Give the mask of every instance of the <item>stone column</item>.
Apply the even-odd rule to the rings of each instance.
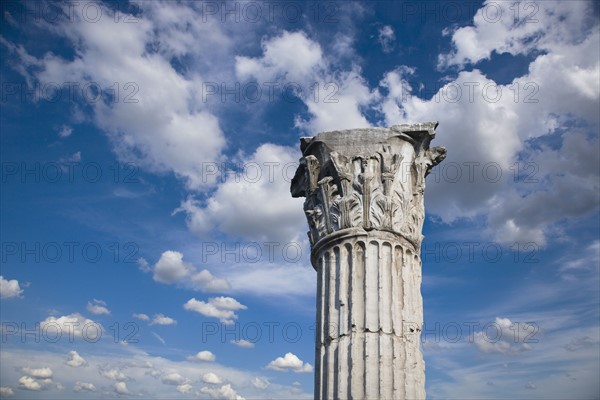
[[[312,264],[317,272],[317,327],[315,373],[315,399],[425,399],[425,369],[420,347],[420,336],[423,319],[422,313],[420,248],[423,237],[425,175],[446,156],[445,148],[428,148],[438,123],[430,123],[328,132],[301,139],[302,158],[291,185],[292,197],[305,197],[304,210],[308,221]]]

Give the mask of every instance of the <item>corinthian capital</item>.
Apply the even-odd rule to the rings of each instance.
[[[429,144],[435,135],[436,122],[406,125],[396,125],[389,128],[370,128],[318,133],[315,137],[301,139],[302,158],[291,185],[291,192],[293,197],[306,197],[304,208],[310,228],[309,237],[313,246],[322,239],[336,232],[344,230],[354,230],[358,233],[376,230],[387,231],[401,236],[418,248],[422,238],[421,234],[424,217],[423,194],[426,176],[434,166],[445,158],[446,150],[441,147],[430,148]]]

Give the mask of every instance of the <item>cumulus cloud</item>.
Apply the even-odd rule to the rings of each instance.
[[[198,160],[217,161],[225,145],[225,139],[217,117],[196,100],[201,78],[195,74],[191,76],[180,73],[170,62],[176,47],[184,49],[184,53],[204,50],[204,45],[193,46],[184,39],[192,34],[191,30],[207,44],[219,43],[214,53],[222,51],[223,43],[217,24],[212,33],[200,22],[201,18],[192,5],[142,6],[144,10],[135,23],[114,24],[115,10],[99,2],[98,7],[103,17],[93,25],[85,21],[80,13],[74,13],[75,18],[67,23],[61,24],[39,23],[40,27],[68,42],[78,56],[72,60],[50,52],[40,58],[30,55],[25,50],[5,41],[13,56],[20,59],[19,71],[30,80],[46,84],[50,82],[78,82],[81,86],[92,83],[103,93],[115,93],[115,81],[119,87],[119,98],[89,102],[93,113],[92,121],[107,134],[115,152],[122,161],[135,163],[152,171],[172,172],[183,179],[190,188],[200,188],[211,184],[202,177]],[[162,18],[169,12],[182,18],[177,24]],[[63,7],[68,14],[67,5],[58,3],[56,7]],[[154,47],[156,51],[148,52],[148,47]]]
[[[144,321],[149,321],[150,319],[150,317],[146,314],[142,313],[136,314],[138,313],[134,313],[132,316],[137,319]]]
[[[585,215],[598,208],[598,134],[600,87],[597,77],[600,73],[598,27],[584,11],[592,5],[581,2],[574,9],[561,2],[544,2],[539,4],[539,23],[525,24],[506,17],[510,15],[509,4],[487,2],[476,15],[473,27],[460,28],[452,34],[454,50],[440,58],[442,68],[486,59],[493,53],[527,54],[532,58],[527,73],[506,84],[499,84],[476,68],[461,72],[437,86],[424,88],[420,93],[408,82],[416,70],[406,67],[399,67],[385,74],[379,86],[388,94],[382,96],[380,107],[386,125],[438,119],[440,123],[438,143],[448,148],[448,158],[434,170],[428,179],[427,210],[449,223],[461,218],[487,217],[487,234],[500,243],[533,242],[540,246],[546,245],[546,236],[556,222]],[[497,23],[487,22],[485,12],[496,6],[502,7],[505,18]],[[559,147],[546,145],[544,141],[551,135],[560,139]]]
[[[154,265],[153,276],[154,280],[158,282],[170,284],[175,283],[185,278],[191,274],[191,270],[193,270],[193,265],[183,262],[183,254],[175,251],[164,251],[157,263]]]
[[[191,264],[183,261],[183,254],[179,252],[170,250],[162,253],[160,258],[153,268],[153,278],[155,281],[167,284],[173,284],[178,283],[184,285],[190,286],[195,289],[205,292],[227,291],[230,287],[228,281],[224,279],[215,277],[211,272],[205,269],[201,271],[197,271],[195,267]]]
[[[15,394],[11,387],[6,387],[2,386],[4,387],[0,387],[0,396],[5,397],[11,397]]]
[[[52,379],[53,375],[53,371],[48,367],[36,368],[32,368],[26,367],[21,369],[22,373],[27,374],[18,379],[19,387],[22,389],[33,391],[37,391],[46,390],[54,383]],[[55,387],[60,388],[62,387],[59,383]]]
[[[81,382],[77,381],[72,389],[76,392],[87,391],[94,392],[97,390],[94,384],[85,382]]]
[[[242,78],[255,77],[263,82],[278,78],[282,78],[294,82],[302,82],[323,64],[323,54],[320,45],[308,38],[303,31],[293,32],[283,31],[281,35],[262,41],[263,56],[259,58],[253,58],[240,56],[236,57],[236,74]]]
[[[27,376],[22,376],[18,381],[20,389],[21,388],[27,390],[35,391],[39,391],[42,390],[42,385],[35,379],[31,377]]]
[[[143,257],[139,257],[141,258],[138,258],[137,262],[139,269],[143,272],[150,272],[151,270],[150,264],[149,264],[147,260],[146,261]]]
[[[579,2],[570,6],[559,1],[549,1],[541,4],[533,10],[523,6],[524,2],[519,2],[512,4],[487,0],[474,16],[472,26],[462,27],[452,32],[452,41],[454,48],[450,53],[440,55],[439,60],[440,66],[463,65],[467,63],[474,63],[491,57],[492,53],[526,54],[533,51],[552,51],[557,43],[569,44],[578,40],[581,32],[586,30],[594,23],[591,3]],[[519,18],[515,18],[515,7],[519,7],[522,13]],[[577,25],[581,30],[570,29]]]
[[[70,395],[77,398],[101,397],[95,393],[101,393],[110,397],[112,392],[113,397],[117,396],[112,387],[118,380],[105,377],[99,372],[113,370],[124,373],[126,377],[115,372],[112,377],[122,379],[131,395],[136,397],[177,398],[186,397],[209,398],[208,394],[199,393],[202,386],[217,389],[228,383],[233,389],[246,390],[253,393],[252,398],[289,398],[289,386],[272,384],[258,394],[251,382],[257,375],[255,371],[237,368],[233,365],[227,366],[217,363],[206,363],[200,364],[181,359],[172,360],[168,358],[151,355],[138,351],[134,348],[124,349],[117,345],[111,351],[101,352],[88,359],[90,367],[77,369],[76,373],[69,367],[64,365],[65,353],[36,349],[2,349],[2,365],[3,371],[2,386],[11,387],[17,397],[27,394],[19,386],[18,379],[25,375],[20,368],[26,365],[34,369],[50,365],[54,373],[52,378],[64,384],[64,391],[60,391],[58,383],[48,384],[48,389],[55,397],[62,398],[69,397],[69,393],[79,381],[81,390]],[[177,373],[189,380],[179,385],[165,384],[161,379],[171,373]],[[223,384],[208,384],[202,382],[202,375],[213,371],[221,380]],[[37,364],[23,365],[23,360],[35,360]],[[92,387],[82,383],[93,384],[96,390],[92,392]],[[306,393],[295,397],[307,397]],[[28,398],[36,396],[24,396]]]
[[[352,69],[345,71],[333,71],[335,62],[324,57],[320,45],[306,36],[304,32],[291,33],[284,30],[280,35],[272,37],[263,42],[263,53],[261,57],[252,58],[244,57],[236,57],[236,75],[243,80],[255,79],[261,82],[278,82],[284,85],[293,83],[304,92],[298,95],[307,107],[310,115],[308,119],[296,118],[296,126],[310,133],[339,129],[366,127],[370,125],[361,112],[362,108],[373,102],[377,97],[376,91],[370,91],[357,66],[353,65]],[[307,95],[313,85],[318,85],[319,96]],[[309,54],[303,62],[298,62],[297,54]],[[283,51],[291,51],[285,56],[278,56]]]
[[[75,351],[69,351],[68,355],[68,359],[66,363],[68,365],[72,367],[78,367],[87,365],[87,361],[82,357]]]
[[[216,360],[216,356],[211,352],[206,350],[205,351],[201,351],[196,354],[192,356],[187,357],[187,360],[191,361],[195,361],[212,362]]]
[[[63,339],[82,338],[89,340],[94,341],[101,337],[103,330],[102,325],[92,320],[88,319],[78,313],[74,313],[69,315],[58,317],[50,316],[40,323],[40,328],[49,335],[60,335]]]
[[[496,317],[495,322],[487,327],[485,331],[475,332],[473,338],[473,343],[479,351],[486,353],[496,353],[506,355],[515,355],[533,349],[530,338],[540,329],[535,326],[521,323],[514,323],[508,318],[504,318]]]
[[[115,392],[120,395],[129,395],[130,393],[128,388],[126,382],[116,382],[113,386]]]
[[[128,377],[122,372],[117,369],[113,368],[111,369],[101,369],[100,371],[100,375],[108,379],[114,380],[117,381],[124,381],[128,379]]]
[[[217,318],[223,323],[228,325],[233,323],[238,317],[235,311],[248,309],[247,307],[231,297],[222,297],[209,298],[207,302],[196,300],[194,297],[184,304],[184,309],[196,312],[205,316]]]
[[[305,363],[292,353],[288,351],[284,357],[279,357],[269,363],[266,368],[282,372],[293,371],[297,373],[308,373],[312,372],[313,368],[311,364]]]
[[[183,394],[190,393],[192,389],[193,388],[191,384],[187,383],[179,385],[178,385],[176,389],[179,392]]]
[[[229,383],[218,388],[214,388],[204,387],[200,389],[200,392],[207,394],[213,399],[236,400],[245,400],[244,397],[240,396],[232,387]]]
[[[105,302],[101,300],[93,299],[92,302],[88,302],[86,307],[89,312],[93,314],[100,315],[108,315],[110,314],[110,310],[105,306],[107,306],[106,302]]]
[[[305,220],[302,210],[302,199],[292,198],[289,194],[289,186],[298,164],[299,154],[296,149],[272,144],[263,144],[251,155],[242,157],[239,163],[239,178],[231,177],[221,184],[205,201],[201,202],[191,197],[181,203],[174,213],[185,212],[187,225],[190,230],[202,238],[210,238],[215,229],[234,237],[239,237],[255,241],[262,240],[280,243],[295,240],[304,229]]]
[[[254,343],[244,339],[240,339],[238,340],[231,340],[231,343],[237,346],[247,348],[252,348],[256,345]]]
[[[265,389],[269,386],[270,382],[266,378],[254,377],[251,382],[254,387],[258,389]]]
[[[42,379],[52,378],[53,374],[53,373],[52,369],[48,367],[38,368],[34,368],[24,367],[26,368],[22,368],[22,372],[27,375],[28,375],[33,378],[37,378]]]
[[[18,280],[13,279],[9,280],[5,279],[4,277],[0,275],[0,298],[4,299],[20,297],[23,291],[20,287]]]
[[[186,380],[183,376],[176,372],[172,372],[163,376],[161,380],[163,384],[174,385],[180,385],[185,384]]]
[[[150,324],[151,325],[173,325],[177,324],[177,321],[170,317],[166,316],[162,314],[155,314]]]
[[[222,382],[221,378],[217,375],[214,373],[211,372],[204,374],[202,377],[203,382],[211,384],[221,384]]]

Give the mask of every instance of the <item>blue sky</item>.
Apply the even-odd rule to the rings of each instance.
[[[423,258],[424,333],[422,338],[429,398],[598,398],[600,365],[599,296],[599,149],[600,41],[597,3],[591,2],[195,2],[3,2],[0,47],[2,60],[1,166],[1,398],[308,398],[312,397],[316,276],[311,266],[301,199],[290,198],[289,185],[299,158],[299,138],[330,130],[439,120],[435,144],[447,147],[448,157],[427,179]]]

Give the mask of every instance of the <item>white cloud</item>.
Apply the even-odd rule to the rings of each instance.
[[[507,355],[515,355],[523,352],[532,350],[533,348],[527,339],[538,331],[535,326],[521,323],[513,323],[509,318],[504,318],[496,317],[495,322],[487,327],[485,331],[475,332],[473,336],[473,342],[477,349],[485,353],[497,353]]]
[[[0,366],[2,366],[2,381],[4,386],[10,386],[18,396],[18,379],[24,375],[21,371],[24,361],[35,360],[36,364],[30,367],[49,366],[53,371],[53,379],[62,383],[67,391],[61,392],[58,384],[39,381],[40,386],[45,385],[49,395],[44,397],[63,398],[68,397],[68,391],[74,388],[76,384],[84,382],[94,385],[96,392],[110,396],[109,392],[113,392],[113,384],[120,381],[125,382],[128,390],[133,396],[164,398],[182,397],[184,392],[192,397],[209,398],[208,394],[196,394],[203,385],[219,390],[224,384],[216,385],[202,384],[202,376],[210,372],[214,373],[224,382],[230,384],[232,388],[243,390],[244,397],[253,398],[290,398],[290,386],[272,382],[266,389],[258,389],[250,383],[257,375],[255,371],[240,369],[233,365],[227,366],[216,362],[200,363],[179,358],[173,360],[155,355],[149,355],[135,344],[131,343],[126,349],[112,342],[100,342],[93,347],[101,346],[100,351],[86,356],[89,367],[77,369],[76,375],[71,367],[65,365],[65,352],[61,351],[56,353],[37,349],[4,349],[0,354]],[[173,371],[184,377],[194,379],[176,386],[162,383],[162,378]],[[301,393],[293,398],[310,398],[310,393]],[[87,397],[83,394],[85,385],[80,385],[82,389],[76,397]],[[101,373],[113,370],[107,377]],[[96,399],[93,393],[87,394]]]
[[[307,107],[310,117],[307,121],[297,117],[296,126],[314,134],[318,132],[339,129],[367,127],[370,125],[359,110],[376,99],[378,93],[369,91],[366,83],[360,75],[360,68],[354,64],[349,71],[335,71],[336,61],[325,58],[319,44],[308,38],[304,32],[290,33],[284,30],[281,35],[273,37],[263,42],[263,55],[257,58],[236,57],[236,74],[241,80],[254,78],[261,82],[274,82],[298,85],[302,91],[300,97]],[[302,62],[298,62],[297,54],[311,54]],[[274,54],[290,51],[286,56],[274,57]],[[314,95],[313,87],[317,87],[318,96]]]
[[[248,341],[244,339],[239,339],[241,340],[231,340],[231,343],[237,346],[247,348],[252,348],[256,345],[252,342]]]
[[[149,321],[150,319],[150,317],[146,314],[142,313],[136,314],[138,313],[134,313],[132,316],[137,319],[144,321]]]
[[[9,280],[5,279],[4,277],[0,275],[0,298],[4,299],[20,297],[23,291],[20,287],[18,280],[13,279]]]
[[[183,254],[179,252],[170,250],[162,253],[158,262],[154,265],[153,272],[153,278],[155,281],[167,284],[173,284],[178,283],[185,286],[190,286],[195,289],[205,292],[227,291],[230,287],[228,281],[224,279],[215,277],[211,272],[205,269],[201,271],[197,272],[196,268],[191,264],[183,261]]]
[[[176,372],[172,372],[163,376],[161,380],[163,384],[174,385],[180,385],[185,384],[186,380],[183,376]]]
[[[95,341],[102,336],[103,328],[99,323],[84,317],[78,313],[74,313],[69,315],[57,318],[53,316],[50,316],[40,323],[40,328],[48,335],[56,335],[65,339],[82,338],[86,340]]]
[[[448,54],[440,55],[439,62],[440,66],[461,65],[468,63],[476,63],[481,60],[491,58],[491,52],[517,54],[526,54],[532,51],[546,51],[554,49],[557,43],[571,44],[578,41],[582,32],[593,23],[593,14],[591,2],[579,2],[568,5],[558,1],[547,1],[533,7],[528,6],[526,2],[506,3],[487,0],[474,16],[473,21],[473,26],[462,27],[453,32],[452,39],[454,50]],[[575,26],[581,29],[571,29]]]
[[[226,384],[216,389],[204,387],[199,391],[202,393],[209,394],[212,399],[236,400],[244,400],[244,397],[240,396],[231,386],[230,384]]]
[[[22,369],[22,372],[27,375],[34,378],[43,379],[52,378],[53,374],[53,373],[52,369],[48,367],[38,368],[32,368],[26,367]]]
[[[213,362],[216,360],[216,356],[211,352],[206,350],[205,351],[201,351],[196,354],[193,356],[186,357],[190,361],[198,361],[209,362]]]
[[[190,230],[203,238],[210,238],[215,229],[234,237],[241,237],[256,241],[262,240],[280,243],[295,240],[305,229],[305,220],[302,210],[302,199],[293,199],[289,193],[290,183],[298,164],[299,153],[296,149],[272,144],[263,144],[250,156],[242,157],[239,164],[241,170],[238,181],[233,177],[220,184],[216,191],[202,203],[189,197],[174,213],[184,211],[187,215],[186,222]]]
[[[40,28],[45,29],[67,41],[78,56],[71,61],[49,52],[39,59],[30,55],[23,49],[15,55],[21,59],[20,71],[27,77],[33,77],[43,84],[51,82],[78,82],[81,88],[91,82],[97,84],[103,93],[115,93],[115,81],[119,90],[118,98],[89,102],[89,106],[93,109],[93,122],[107,134],[114,149],[121,161],[133,162],[152,171],[171,172],[184,179],[190,188],[201,188],[211,184],[202,175],[198,160],[218,161],[226,142],[217,117],[203,107],[196,97],[202,78],[196,74],[180,74],[170,62],[174,48],[182,48],[194,57],[204,54],[205,46],[223,43],[219,25],[202,24],[202,18],[191,5],[143,6],[144,10],[135,23],[113,23],[114,11],[100,2],[98,6],[103,17],[93,25],[84,20],[81,13],[74,13],[74,19],[65,23],[40,23]],[[166,21],[160,17],[165,13],[177,14],[187,21]],[[192,32],[203,38],[203,44],[191,45],[185,37],[192,38]],[[225,50],[217,46],[218,50],[214,50],[215,54]],[[146,50],[151,46],[157,50],[152,52]],[[68,13],[67,6],[58,4]]]
[[[183,254],[175,251],[166,251],[161,254],[159,261],[154,265],[153,274],[154,280],[162,283],[173,284],[185,278],[190,274],[193,267],[191,264],[183,262]]]
[[[282,372],[293,371],[297,373],[308,373],[312,372],[313,368],[311,364],[305,363],[292,353],[288,351],[284,357],[279,357],[269,363],[266,368]]]
[[[137,262],[139,269],[143,272],[150,272],[151,270],[151,268],[147,260],[146,261],[143,257],[139,257],[141,258],[138,258]]]
[[[362,111],[375,103],[378,98],[378,92],[370,90],[366,81],[361,75],[361,69],[355,64],[351,70],[334,73],[329,73],[319,78],[321,96],[317,99],[313,96],[309,96],[305,99],[305,103],[308,108],[309,118],[304,119],[298,115],[295,121],[295,126],[308,134],[313,135],[320,132],[338,130],[370,127],[371,123],[366,118]]]
[[[69,351],[68,355],[68,359],[66,363],[68,365],[72,367],[78,367],[87,365],[87,361],[82,357],[75,351]]]
[[[319,44],[309,39],[304,32],[300,31],[291,33],[285,30],[281,35],[262,42],[263,57],[259,58],[236,57],[236,73],[238,77],[243,78],[255,77],[264,82],[280,77],[292,82],[303,82],[323,63],[322,56],[322,51]]]
[[[207,302],[196,300],[194,297],[184,304],[184,309],[196,312],[208,317],[218,318],[223,324],[233,324],[234,320],[238,318],[238,317],[235,311],[248,309],[243,305],[233,298],[220,296],[222,297],[209,298]]]
[[[173,325],[177,324],[177,321],[170,317],[166,316],[162,314],[155,314],[150,325]]]
[[[396,39],[394,31],[392,27],[388,25],[386,25],[379,29],[378,40],[382,47],[383,53],[390,53],[394,47],[394,43]]]
[[[213,384],[221,384],[222,382],[221,378],[219,378],[219,376],[211,372],[207,373],[202,376],[202,381],[206,383]]]
[[[112,368],[114,369],[106,369],[108,370],[101,369],[100,371],[100,375],[108,379],[119,381],[124,381],[128,379],[128,377],[122,372],[117,369]]]
[[[81,382],[77,381],[72,389],[76,392],[87,391],[94,392],[97,390],[94,384],[85,382]]]
[[[72,134],[73,130],[72,128],[66,125],[62,125],[58,133],[59,137],[64,138],[68,137]]]
[[[461,218],[487,217],[488,234],[501,243],[534,242],[542,247],[546,242],[546,235],[554,223],[562,219],[579,217],[595,210],[600,199],[597,188],[598,170],[597,128],[599,119],[597,111],[600,95],[600,83],[591,77],[600,75],[598,26],[584,34],[571,32],[563,41],[558,33],[569,29],[569,19],[578,19],[562,4],[554,15],[551,11],[556,3],[540,3],[541,22],[529,26],[544,33],[544,54],[537,55],[529,65],[528,73],[502,86],[477,69],[463,71],[440,87],[426,87],[431,94],[418,97],[408,82],[408,76],[415,73],[414,69],[402,67],[387,73],[379,85],[389,93],[382,99],[380,107],[387,125],[438,119],[440,123],[436,144],[448,148],[448,158],[433,171],[427,182],[426,209],[448,223]],[[557,135],[563,142],[558,150],[535,144],[535,140],[550,134]],[[526,181],[524,175],[532,174],[537,183]],[[521,167],[521,176],[515,177],[515,166]],[[582,85],[597,91],[581,90]],[[532,164],[528,171],[523,171],[528,163]],[[461,174],[458,180],[450,179],[457,174]],[[571,15],[563,21],[563,13]],[[489,43],[503,43],[494,39]],[[497,132],[502,132],[500,141]]]
[[[130,393],[127,387],[127,386],[126,382],[116,382],[113,386],[115,392],[120,395],[129,395]]]
[[[87,303],[87,309],[90,313],[98,315],[108,315],[110,314],[110,310],[106,307],[106,302],[105,302],[101,300],[93,299],[93,301]]]
[[[19,387],[26,390],[37,391],[43,390],[42,389],[42,385],[36,380],[35,379],[28,376],[24,376],[20,378],[19,377],[18,384],[19,382]]]
[[[52,386],[54,382],[51,378],[53,376],[53,372],[50,368],[47,367],[43,368],[39,368],[35,369],[27,368],[22,368],[22,372],[28,374],[21,377],[18,381],[20,388],[27,390],[33,391],[48,390]],[[57,384],[54,386],[58,389],[61,389],[63,385]]]
[[[231,288],[229,282],[225,279],[216,277],[209,271],[205,269],[191,276],[191,281],[193,284],[193,286],[203,292],[220,292],[227,291]]]
[[[270,382],[265,378],[256,377],[251,380],[252,385],[258,389],[265,389],[269,386]]]
[[[193,388],[191,384],[187,383],[179,385],[178,385],[176,389],[179,392],[183,394],[190,393],[192,389]]]
[[[5,397],[11,397],[15,394],[11,387],[0,387],[0,396]]]

